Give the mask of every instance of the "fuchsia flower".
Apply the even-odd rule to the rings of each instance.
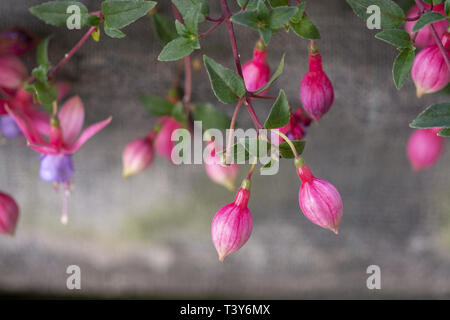
[[[49,128],[49,118],[47,114],[36,109],[35,105],[33,103],[33,99],[32,94],[20,87],[16,91],[11,93],[7,100],[0,99],[0,132],[7,138],[14,138],[22,135],[22,133],[15,121],[8,113],[5,108],[6,105],[11,109],[15,109],[19,110],[29,118],[32,124],[36,127],[39,132],[44,133],[48,132]]]
[[[422,50],[416,55],[412,69],[411,74],[417,90],[417,95],[419,98],[424,94],[436,92],[444,88],[450,80],[450,72],[440,51],[437,45],[431,45]],[[442,38],[442,42],[449,55],[450,53],[450,34],[446,33]]]
[[[444,147],[444,138],[436,135],[442,129],[436,128],[433,129],[416,129],[412,134],[409,139],[407,146],[407,155],[411,165],[414,171],[418,171],[430,167],[435,164],[441,155],[443,151]]]
[[[183,127],[182,123],[178,122],[173,117],[166,116],[159,118],[158,124],[162,126],[155,139],[155,147],[158,154],[167,158],[171,161],[171,156],[172,150],[174,146],[174,142],[171,140],[172,134],[175,130],[180,129]]]
[[[234,190],[234,183],[236,178],[239,171],[238,164],[222,165],[219,153],[222,150],[218,150],[215,142],[212,141],[207,144],[207,155],[205,159],[205,168],[207,173],[211,180],[225,187],[230,191]]]
[[[295,113],[291,113],[289,123],[285,126],[279,129],[279,131],[285,134],[289,139],[294,140],[299,140],[303,139],[306,134],[306,127],[310,126],[312,119],[301,109],[303,108],[298,108]],[[273,144],[278,145],[284,141],[276,134],[274,134],[272,142]]]
[[[316,178],[311,172],[308,166],[301,161],[296,160],[297,172],[302,182],[302,183],[299,193],[299,205],[304,215],[312,222],[324,228],[329,229],[337,234],[339,223],[341,219],[343,211],[343,205],[341,197],[337,189],[330,183],[324,180]]]
[[[216,213],[211,226],[212,239],[219,256],[219,260],[222,261],[229,255],[240,249],[249,239],[252,231],[252,216],[247,206],[250,195],[250,181],[246,179],[243,182],[241,187],[238,191],[234,202],[224,206]]]
[[[0,234],[14,235],[19,215],[19,210],[18,206],[16,202],[12,197],[7,194],[0,192]]]
[[[311,45],[309,47],[309,71],[302,78],[300,89],[300,100],[304,108],[312,118],[318,121],[323,115],[329,111],[334,101],[334,90],[331,82],[326,74],[323,70],[322,63],[322,58],[314,41],[311,41]]]
[[[27,76],[27,71],[25,66],[20,59],[13,55],[0,55],[0,87],[2,88],[14,90],[21,86],[22,82]]]
[[[260,39],[257,43],[254,49],[253,58],[242,66],[243,77],[247,90],[251,92],[254,92],[260,89],[266,85],[270,79],[270,67],[266,61],[267,51],[262,41]],[[267,90],[260,94],[265,95],[268,90]]]
[[[48,131],[43,134],[50,139],[45,139],[33,122],[31,118],[19,108],[12,108],[6,107],[7,112],[12,116],[28,141],[28,146],[35,151],[41,153],[41,159],[40,177],[45,181],[53,181],[56,185],[63,184],[65,195],[69,194],[71,180],[74,170],[71,155],[75,152],[94,135],[110,123],[111,117],[103,121],[90,126],[80,134],[84,121],[84,108],[81,99],[77,96],[68,100],[63,106],[57,115],[51,118]],[[66,197],[64,197],[62,222],[67,224],[67,206]]]
[[[428,25],[419,31],[414,43],[418,47],[425,47],[431,45],[435,43],[433,38],[431,25]],[[444,33],[445,33],[450,23],[446,20],[442,20],[432,24],[435,28],[440,38]],[[410,35],[412,39],[416,35],[411,31],[418,20],[414,21],[406,21],[405,25],[405,29]],[[407,18],[416,18],[419,14],[420,11],[416,4],[407,12]],[[445,16],[446,16],[443,3],[435,5],[434,6],[432,11],[437,12]],[[425,6],[429,9],[431,5],[425,4]]]
[[[31,50],[36,46],[37,42],[36,37],[26,30],[19,28],[12,28],[0,32],[0,55],[4,54],[21,55],[25,54]]]
[[[149,135],[143,138],[136,139],[132,141],[128,144],[124,150],[122,155],[123,169],[123,177],[126,178],[130,176],[138,173],[144,170],[150,166],[153,161],[154,157],[154,153],[153,142],[155,134],[153,130]]]

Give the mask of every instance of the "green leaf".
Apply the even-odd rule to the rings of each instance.
[[[105,34],[112,38],[123,38],[126,36],[121,30],[114,28],[109,27],[105,22],[104,27]]]
[[[259,21],[257,13],[252,11],[244,11],[234,15],[231,19],[232,22],[235,23],[249,27],[255,30],[259,30],[259,26],[258,25]]]
[[[445,7],[444,5],[445,9],[445,12],[448,17],[450,14],[450,0],[446,0],[445,3]]]
[[[269,17],[268,22],[270,29],[275,30],[277,30],[283,27],[288,22],[291,17],[295,15],[299,8],[295,7],[278,7],[271,10],[270,13]]]
[[[255,92],[257,95],[267,90],[278,78],[283,72],[284,66],[285,55],[284,53],[275,73],[272,76],[268,83],[263,87]]]
[[[194,121],[201,121],[203,130],[213,129],[225,130],[229,128],[231,122],[231,118],[223,113],[217,108],[210,104],[205,104],[201,105],[197,105],[192,113]]]
[[[105,19],[105,23],[112,29],[120,29],[134,22],[140,18],[146,15],[149,11],[155,7],[156,2],[152,1],[134,0],[105,0],[102,4],[102,13]]]
[[[246,8],[247,11],[253,11],[257,10],[258,6],[261,1],[264,1],[262,0],[249,0]]]
[[[410,74],[414,62],[415,54],[415,48],[413,47],[403,49],[397,57],[394,63],[393,70],[393,77],[395,85],[398,90],[403,86],[404,82]]]
[[[173,40],[166,45],[163,49],[158,57],[158,61],[173,61],[181,59],[187,56],[193,52],[195,48],[195,41],[184,37],[180,37]]]
[[[243,8],[248,4],[249,0],[237,0],[238,4],[241,8]]]
[[[299,36],[306,39],[320,39],[320,33],[318,29],[317,28],[307,16],[303,16],[303,18],[298,22],[296,22],[290,21],[289,24],[293,31]]]
[[[101,19],[97,16],[93,15],[89,15],[87,19],[87,25],[92,26],[96,26],[100,25],[101,21],[102,23],[102,19]]]
[[[171,41],[178,37],[174,22],[170,19],[164,15],[157,13],[156,13],[152,15],[152,20],[155,32],[160,41],[165,45],[169,43]]]
[[[288,102],[284,91],[281,89],[279,95],[272,107],[269,115],[264,124],[264,128],[269,129],[275,129],[283,127],[288,124],[290,116],[290,110]]]
[[[283,142],[278,146],[280,153],[280,154],[283,158],[290,159],[294,158],[295,156],[291,148],[287,142]],[[301,140],[291,140],[296,150],[298,155],[300,155],[303,153],[306,143],[305,141]]]
[[[186,24],[190,23],[194,23],[196,24],[205,21],[205,16],[209,14],[209,8],[208,4],[206,0],[174,0],[172,1],[179,11],[184,20]],[[188,22],[185,20],[191,20]],[[195,15],[195,20],[193,19]]]
[[[441,130],[438,134],[438,136],[447,137],[447,138],[450,137],[450,129],[446,128],[448,129],[445,129]]]
[[[288,6],[289,4],[289,0],[269,0],[269,3],[271,6],[273,8],[281,6]]]
[[[306,8],[306,3],[302,2],[301,3],[297,5],[298,10],[297,11],[291,18],[290,21],[294,23],[299,23],[302,18],[304,17]]]
[[[420,30],[426,26],[437,21],[440,21],[446,19],[446,17],[437,12],[432,11],[428,12],[427,12],[421,16],[419,20],[417,21],[413,27],[412,32],[416,32]]]
[[[216,96],[222,103],[227,104],[231,104],[237,102],[246,92],[246,88],[243,79],[238,75],[231,70],[224,67],[205,55],[204,56],[204,62],[211,84],[213,91]]]
[[[450,102],[440,103],[429,106],[426,110],[419,114],[417,118],[410,123],[410,127],[415,128],[423,129],[430,128],[450,128]]]
[[[346,0],[347,2],[352,8],[356,15],[357,15],[365,21],[369,18],[371,14],[366,12],[369,6],[376,5],[380,8],[381,16],[381,27],[384,29],[391,29],[402,26],[405,21],[405,14],[401,7],[391,0]]]
[[[140,97],[140,101],[141,103],[148,112],[153,115],[158,116],[172,115],[173,109],[174,109],[174,105],[170,102],[165,99],[161,98],[148,94],[141,94]]]
[[[184,111],[183,104],[182,102],[178,102],[174,107],[172,111],[172,117],[176,120],[181,123],[186,123],[186,115]]]
[[[70,6],[75,5],[80,9],[80,26],[82,27],[86,25],[89,17],[88,11],[86,7],[81,3],[77,1],[52,1],[43,3],[39,5],[34,6],[29,9],[30,13],[42,20],[48,24],[55,26],[66,26],[68,18],[73,14],[71,13],[67,13],[67,10]]]
[[[411,46],[411,40],[410,35],[406,32],[402,30],[398,29],[392,29],[390,30],[386,30],[379,33],[375,35],[376,38],[386,42],[396,47],[397,48],[407,48]]]

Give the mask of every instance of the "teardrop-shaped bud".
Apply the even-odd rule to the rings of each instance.
[[[130,142],[125,148],[122,154],[123,172],[123,177],[126,178],[142,171],[149,167],[153,161],[154,157],[153,142],[151,137],[147,136],[147,137],[136,139]]]
[[[184,126],[172,117],[165,116],[160,118],[157,124],[161,125],[161,128],[157,134],[154,143],[156,151],[159,155],[163,156],[171,160],[172,150],[174,146],[174,142],[171,140],[172,134],[175,130],[180,129]]]
[[[311,117],[317,121],[325,114],[329,111],[334,101],[334,90],[331,82],[326,74],[323,70],[322,63],[322,58],[317,48],[313,42],[309,48],[309,71],[302,78],[300,89],[300,100],[305,110]]]
[[[413,170],[417,171],[433,166],[437,161],[441,155],[443,151],[444,147],[444,138],[436,135],[441,129],[416,129],[412,134],[409,139],[407,146],[407,154],[408,158]]]
[[[228,165],[222,164],[220,155],[218,153],[222,150],[218,150],[214,142],[209,142],[206,149],[207,154],[205,158],[205,168],[207,173],[211,180],[225,187],[230,191],[234,189],[234,183],[236,178],[239,171],[239,168],[237,164],[232,164]]]
[[[252,231],[252,216],[247,206],[250,195],[250,181],[245,179],[236,196],[235,201],[222,207],[216,214],[212,222],[211,228],[212,240],[219,256],[219,260],[222,261],[229,255],[240,249],[249,239]]]
[[[242,70],[245,84],[248,91],[254,92],[260,89],[266,85],[270,79],[270,67],[266,61],[267,51],[262,41],[259,41],[255,47],[253,54],[253,58],[242,66]],[[262,95],[266,94],[268,90],[267,90],[260,94]]]
[[[10,195],[0,192],[0,234],[14,235],[19,215],[19,208],[16,202]]]
[[[424,94],[433,93],[442,89],[447,85],[450,80],[450,72],[447,66],[444,58],[437,45],[432,45],[427,47],[418,53],[415,58],[411,72],[412,78],[416,86],[417,94],[419,98]],[[445,34],[442,39],[448,54],[450,54],[450,34]]]
[[[304,215],[312,222],[324,228],[329,229],[337,234],[338,232],[338,228],[343,212],[343,205],[341,197],[337,189],[329,182],[315,177],[311,172],[307,165],[304,164],[297,167],[297,172],[302,182],[302,183],[299,193],[299,205]]]

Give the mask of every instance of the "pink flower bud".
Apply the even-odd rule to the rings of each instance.
[[[441,129],[416,129],[412,134],[409,139],[407,146],[407,155],[412,167],[414,171],[418,171],[430,167],[436,163],[443,151],[444,147],[444,138],[436,135]]]
[[[411,73],[414,82],[416,86],[417,94],[419,98],[424,94],[436,92],[444,88],[450,80],[450,72],[440,51],[437,45],[432,45],[427,47],[418,53],[415,58]],[[442,39],[442,40],[449,55],[450,53],[449,47],[450,43],[450,34],[445,34]]]
[[[267,51],[262,43],[258,42],[254,49],[253,58],[242,66],[242,70],[245,83],[247,90],[251,92],[254,92],[260,89],[266,85],[270,79],[270,66],[267,64],[266,59]],[[265,90],[261,95],[266,94],[268,90]]]
[[[19,214],[19,209],[17,204],[15,200],[10,196],[4,193],[0,192],[0,234],[14,235],[16,226],[18,220]]]
[[[205,168],[207,173],[211,180],[219,184],[224,186],[231,191],[234,190],[234,183],[239,170],[238,164],[222,165],[219,153],[222,150],[217,150],[215,142],[209,142],[207,148],[207,155],[205,161]]]
[[[343,205],[341,197],[337,189],[330,183],[324,180],[314,177],[308,166],[303,164],[303,165],[297,168],[297,172],[302,182],[302,183],[299,193],[299,205],[304,215],[312,222],[324,228],[329,229],[337,234],[338,232],[338,227],[343,211]]]
[[[123,177],[126,178],[133,175],[138,173],[148,168],[153,161],[154,157],[153,144],[153,132],[150,135],[144,138],[136,139],[132,141],[128,144],[124,150],[122,155],[123,169]]]
[[[235,201],[222,207],[216,214],[212,222],[211,229],[213,243],[218,253],[220,262],[222,261],[229,255],[240,249],[249,239],[252,231],[252,216],[247,206],[250,195],[250,181],[246,179],[237,193]]]
[[[311,124],[311,118],[305,114],[302,108],[298,108],[295,113],[290,113],[290,119],[287,125],[279,129],[279,131],[285,134],[289,139],[294,140],[299,140],[303,139],[306,134],[306,128]],[[278,145],[284,141],[279,136],[275,134],[275,139],[271,140],[274,145]]]
[[[312,118],[318,121],[323,115],[329,111],[334,101],[334,92],[333,87],[328,77],[323,70],[322,65],[322,57],[313,43],[310,48],[309,59],[309,72],[304,75],[301,82],[300,93],[300,100],[304,108]]]
[[[22,82],[27,76],[27,71],[25,66],[20,59],[15,56],[11,55],[2,55],[0,58],[0,87],[8,89],[16,89],[20,86]]]
[[[422,48],[431,45],[435,44],[433,37],[431,25],[428,25],[419,31],[415,40],[415,45]],[[440,38],[444,34],[449,24],[447,20],[443,20],[433,23],[433,24]],[[418,20],[413,21],[406,21],[405,25],[405,29],[410,35],[412,39],[416,35],[411,31]],[[407,18],[414,18],[418,17],[420,11],[416,4],[407,12]],[[441,14],[446,16],[444,9],[444,3],[433,6],[433,11]],[[428,8],[430,8],[430,5],[426,4],[424,5]]]
[[[0,55],[3,54],[22,55],[28,52],[34,48],[37,43],[36,37],[26,30],[19,28],[14,28],[6,30],[0,32]]]
[[[173,118],[168,116],[165,116],[160,118],[158,122],[161,126],[161,128],[157,135],[155,139],[155,147],[158,154],[167,158],[171,160],[171,156],[172,150],[174,146],[174,142],[171,140],[172,134],[174,131],[183,127],[181,123],[177,121]]]

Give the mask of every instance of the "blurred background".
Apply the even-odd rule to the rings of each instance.
[[[336,98],[333,108],[319,123],[309,128],[304,156],[316,175],[332,182],[342,192],[344,213],[338,236],[314,225],[301,214],[298,203],[299,180],[292,161],[283,160],[277,176],[254,175],[250,205],[255,227],[249,242],[239,251],[220,263],[211,240],[210,223],[217,210],[234,199],[234,194],[210,181],[201,165],[175,166],[158,157],[150,169],[127,180],[121,178],[121,151],[130,140],[145,135],[156,121],[139,104],[139,94],[145,92],[164,97],[176,71],[177,63],[158,63],[156,58],[163,46],[154,35],[150,17],[144,18],[125,29],[126,39],[112,39],[102,34],[100,43],[89,40],[59,73],[59,79],[72,81],[70,96],[79,94],[85,105],[88,124],[113,116],[113,122],[75,155],[75,189],[69,200],[70,223],[66,226],[60,225],[61,195],[54,192],[52,184],[39,180],[39,155],[25,147],[23,140],[10,140],[0,146],[0,190],[13,194],[22,209],[16,237],[0,237],[0,295],[42,297],[165,298],[450,298],[450,149],[446,152],[435,167],[420,173],[412,173],[405,154],[406,142],[412,131],[407,125],[425,106],[448,99],[445,95],[429,95],[417,100],[411,79],[400,92],[394,88],[391,68],[397,50],[373,37],[377,30],[368,30],[344,0],[317,0],[308,2],[308,15],[320,29],[322,38],[318,43],[322,52],[325,70],[333,82]],[[26,0],[2,0],[0,4],[0,29],[16,26],[28,28],[40,36],[53,35],[50,47],[50,57],[54,64],[81,38],[84,32],[51,27],[31,15],[26,9],[44,1]],[[284,88],[291,102],[297,101],[301,77],[307,70],[307,41],[281,31],[272,38],[268,52],[269,63],[275,70],[283,52],[287,52],[285,72],[271,89],[271,96]],[[215,34],[202,40],[202,50],[193,54],[198,60],[204,53],[231,68],[235,68],[225,27],[221,26]],[[230,115],[234,107],[219,104],[213,95],[204,67],[194,73],[193,102],[212,102]],[[237,25],[238,45],[243,62],[249,60],[258,34]],[[80,266],[82,291],[69,291],[66,287],[66,267],[73,264]],[[381,268],[381,290],[368,290],[366,268],[373,263]],[[267,116],[271,103],[256,101],[256,113],[263,119]],[[248,113],[241,111],[239,123],[242,127],[252,127]],[[100,1],[82,0],[91,11],[99,10]],[[213,17],[218,15],[217,1],[209,1]],[[167,0],[159,1],[161,11],[170,14]],[[31,54],[26,57],[29,70],[35,66],[35,57]],[[248,169],[242,168],[240,180]]]

